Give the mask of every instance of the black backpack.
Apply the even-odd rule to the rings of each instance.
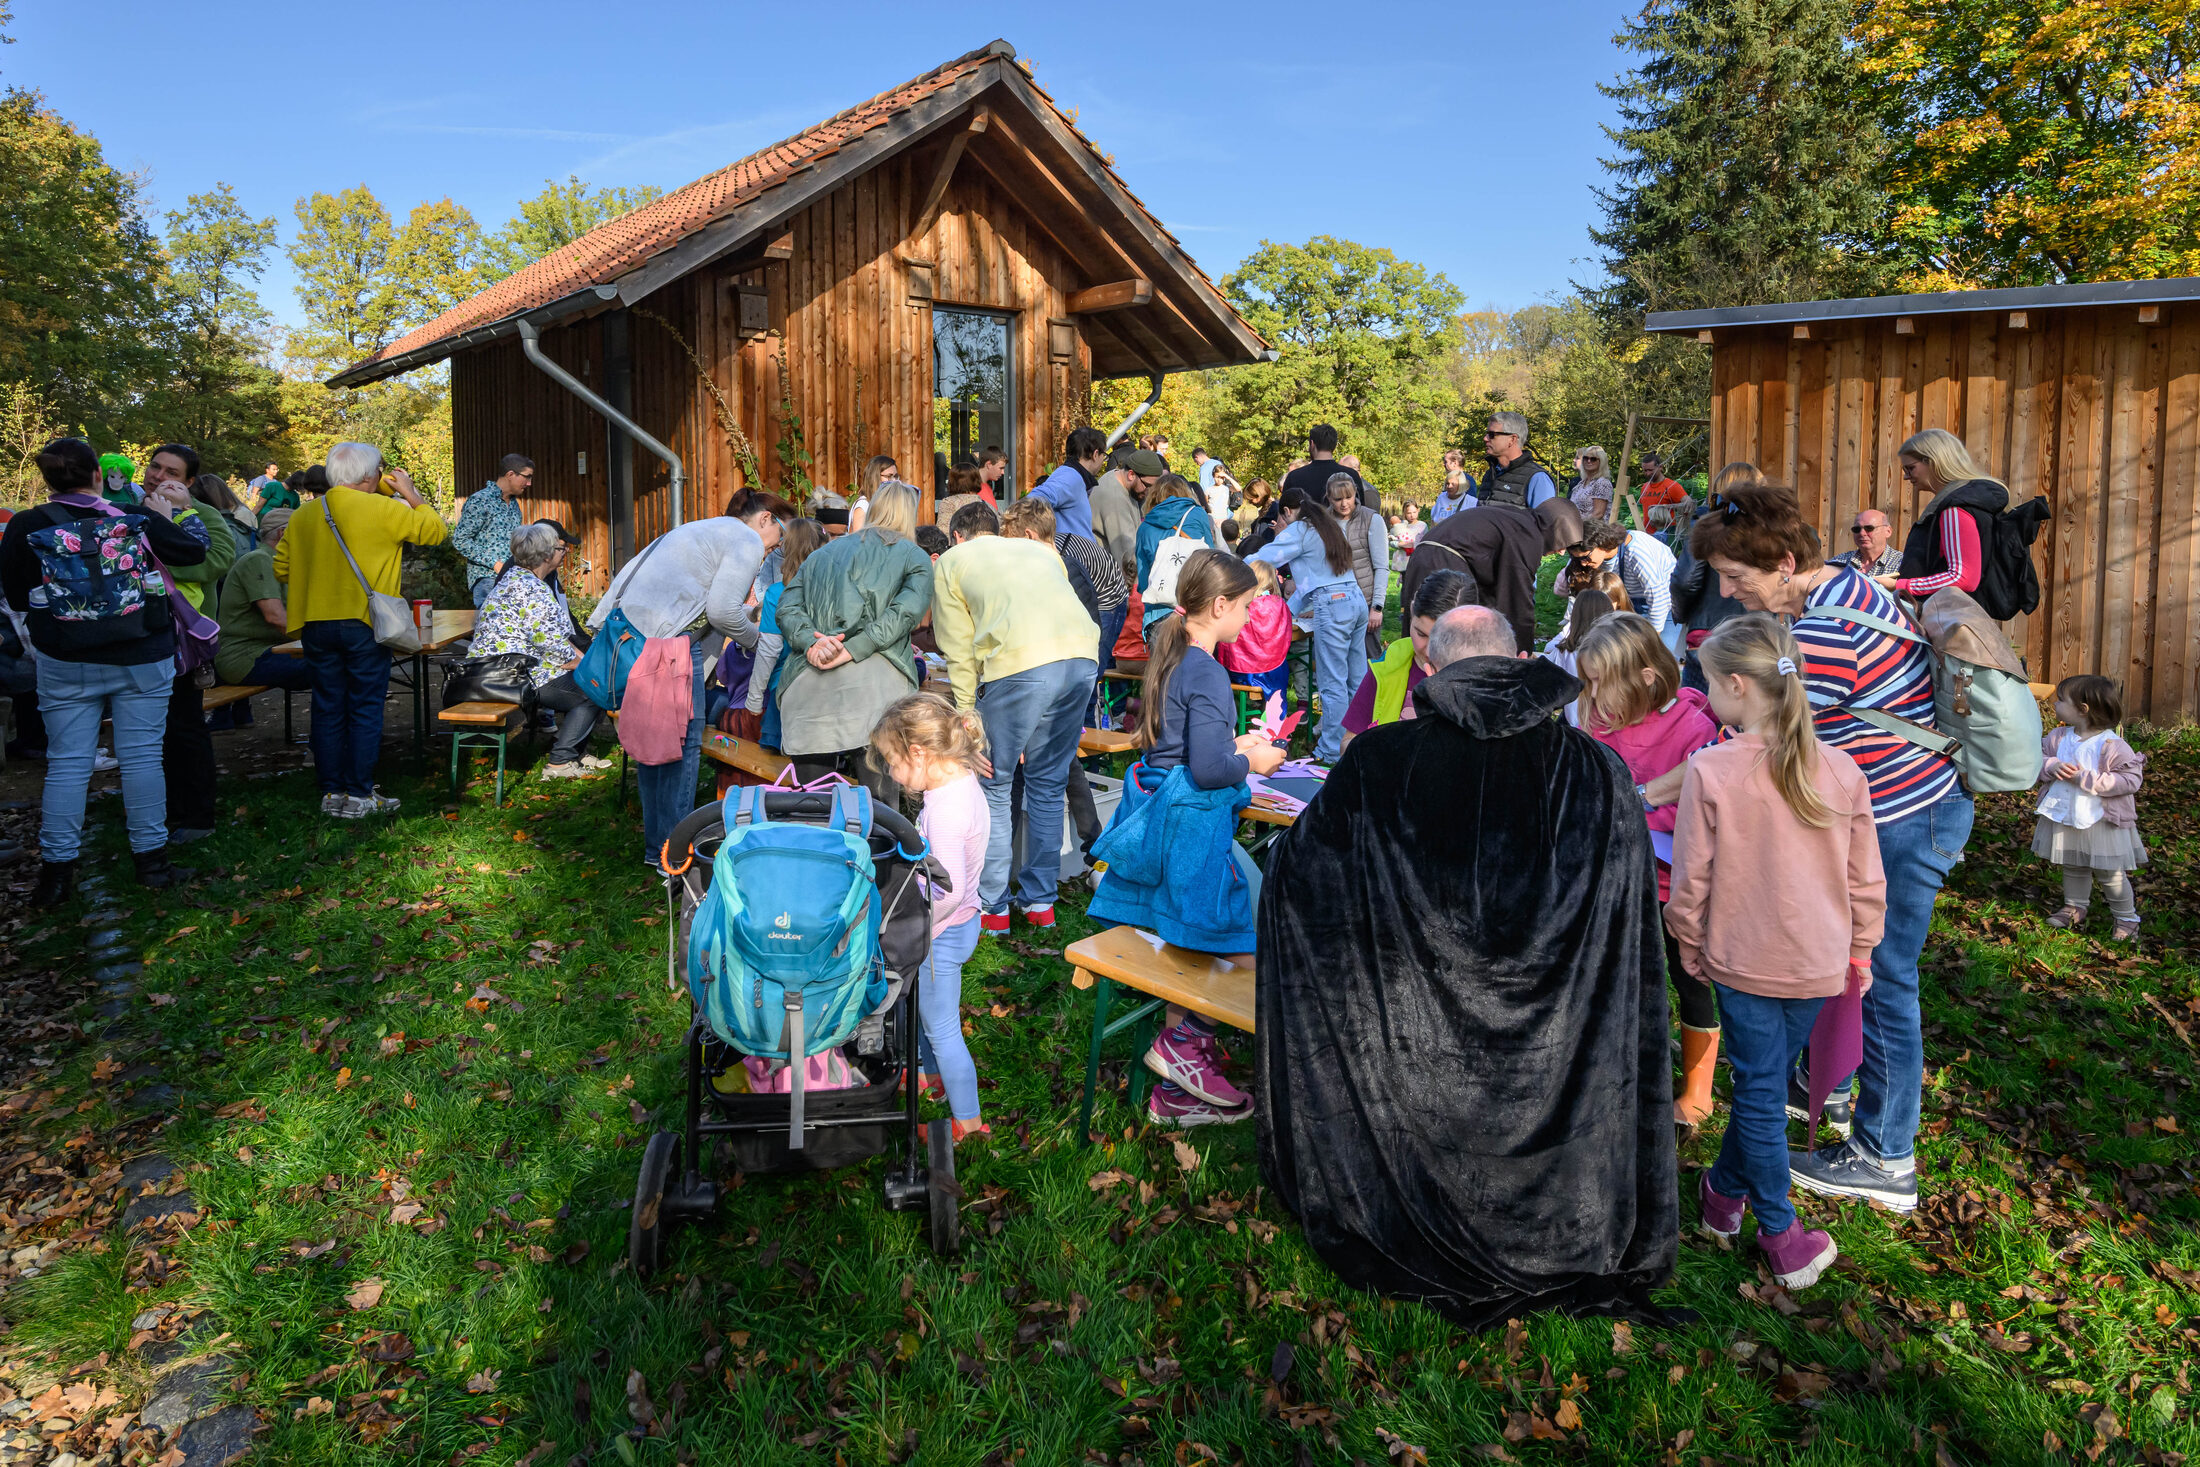
[[[1974,599],[1997,622],[2037,610],[2041,599],[2040,583],[2030,550],[2042,526],[2052,515],[2046,497],[2036,497],[2017,509],[1988,515],[1973,511],[1981,523],[1984,563]]]

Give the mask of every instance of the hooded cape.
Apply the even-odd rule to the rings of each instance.
[[[1270,857],[1258,916],[1258,1123],[1263,1173],[1327,1264],[1351,1285],[1424,1301],[1471,1330],[1541,1307],[1663,1318],[1646,1293],[1674,1269],[1678,1221],[1666,997],[1653,856],[1632,779],[1618,755],[1551,715],[1580,694],[1580,683],[1548,661],[1475,657],[1439,670],[1414,689],[1417,718],[1361,734]]]

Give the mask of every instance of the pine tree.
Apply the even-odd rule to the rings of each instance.
[[[1599,295],[1606,312],[1639,320],[1639,313],[1827,297],[1868,290],[1877,260],[1876,237],[1885,208],[1873,176],[1885,144],[1848,40],[1854,0],[1654,0],[1614,40],[1643,59],[1616,84],[1599,88],[1617,103],[1621,125],[1605,129],[1619,155],[1603,161],[1616,184],[1596,191],[1605,224],[1590,235],[1603,254],[1611,282]]]

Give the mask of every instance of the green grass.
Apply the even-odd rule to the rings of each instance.
[[[153,1061],[185,1094],[159,1145],[185,1166],[208,1217],[165,1253],[166,1280],[145,1274],[145,1249],[110,1231],[0,1297],[0,1355],[63,1366],[109,1351],[102,1378],[143,1385],[127,1351],[133,1315],[158,1298],[201,1303],[232,1333],[270,1462],[512,1462],[546,1439],[549,1467],[585,1451],[611,1462],[923,1462],[1338,1462],[1469,1460],[1816,1463],[2059,1461],[2042,1442],[2094,1445],[2099,1406],[2119,1431],[2100,1461],[2200,1450],[2188,1396],[2197,1296],[2169,1270],[2200,1270],[2191,1169],[2194,1053],[2171,1027],[2196,1021],[2199,739],[2148,737],[2146,938],[2136,952],[2044,928],[2054,874],[2029,857],[2022,800],[1990,800],[1926,951],[1929,1072],[1920,1162],[1928,1205],[1912,1218],[1805,1200],[1803,1214],[1838,1237],[1844,1264],[1797,1300],[1766,1288],[1753,1254],[1687,1239],[1667,1299],[1703,1316],[1673,1334],[1544,1316],[1482,1337],[1338,1285],[1260,1186],[1249,1127],[1192,1133],[1190,1167],[1116,1095],[1101,1107],[1099,1147],[1071,1137],[1089,1008],[1048,943],[984,943],[963,994],[995,1142],[964,1150],[966,1254],[936,1261],[918,1216],[881,1210],[878,1162],[824,1177],[744,1179],[708,1226],[678,1235],[667,1274],[643,1287],[620,1265],[641,1140],[678,1116],[684,999],[665,990],[661,898],[639,878],[631,816],[613,816],[604,785],[522,783],[516,804],[490,811],[477,790],[448,818],[432,784],[406,783],[407,813],[386,826],[320,821],[304,775],[236,787],[234,821],[192,856],[214,881],[143,906],[129,926],[148,964],[128,1036],[60,1051],[47,1085],[99,1103],[19,1126],[18,1141],[117,1127],[127,1112],[94,1063]],[[17,932],[21,961],[80,969],[76,913]],[[1683,1150],[1684,1224],[1715,1134]],[[627,1391],[637,1372],[658,1432],[636,1439]],[[378,1277],[380,1301],[354,1310],[346,1294]],[[1093,930],[1067,901],[1061,942]],[[1133,1058],[1126,1041],[1109,1058],[1111,1087]],[[394,1221],[398,1189],[422,1211]]]

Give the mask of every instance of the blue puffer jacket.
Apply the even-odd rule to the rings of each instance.
[[[1093,849],[1093,858],[1107,866],[1087,912],[1093,920],[1145,928],[1176,946],[1208,953],[1251,952],[1255,941],[1254,893],[1230,848],[1234,843],[1238,813],[1250,803],[1250,789],[1243,783],[1211,790],[1199,789],[1182,765],[1161,774],[1140,761],[1129,769],[1117,812]]]
[[[1158,503],[1145,513],[1135,538],[1135,559],[1138,588],[1142,596],[1149,580],[1156,551],[1162,541],[1179,533],[1200,540],[1215,548],[1221,548],[1221,543],[1205,509],[1194,500],[1184,496],[1173,496]],[[1142,629],[1174,611],[1172,606],[1146,607]]]

